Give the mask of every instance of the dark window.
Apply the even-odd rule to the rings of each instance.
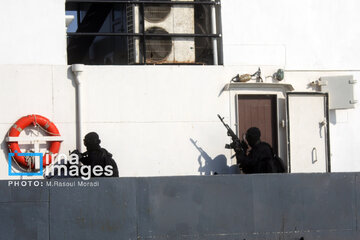
[[[220,4],[219,0],[214,1],[210,0],[179,1],[161,0],[151,1],[99,0],[66,0],[66,15],[74,15],[74,19],[67,29],[67,48],[68,64],[81,63],[89,65],[118,65],[141,64],[192,64],[205,65],[222,64],[222,51],[220,13]]]

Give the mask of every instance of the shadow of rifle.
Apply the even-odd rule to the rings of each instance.
[[[205,176],[206,175],[211,175],[211,169],[210,171],[211,163],[213,160],[202,148],[197,145],[197,141],[196,141],[191,138],[190,139],[191,142],[200,153],[200,156],[198,157],[199,169],[200,175],[204,175],[202,174],[203,172]],[[201,158],[204,158],[205,162],[205,164],[203,167],[202,164]],[[213,173],[216,174],[216,172]]]

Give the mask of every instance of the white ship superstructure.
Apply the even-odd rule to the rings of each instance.
[[[0,117],[0,134],[3,138],[0,157],[0,179],[23,178],[9,175],[7,133],[15,122],[23,116],[37,114],[47,117],[57,126],[62,138],[60,153],[68,154],[71,150],[82,147],[82,139],[87,132],[94,131],[99,133],[103,146],[112,153],[117,163],[121,177],[199,175],[208,174],[203,167],[212,162],[211,171],[226,174],[236,162],[233,151],[223,148],[230,140],[218,118],[219,113],[240,137],[246,128],[255,125],[262,129],[263,139],[270,143],[284,161],[289,172],[347,172],[360,170],[357,151],[360,141],[359,131],[360,111],[358,106],[360,70],[360,28],[355,26],[360,20],[358,11],[360,4],[357,0],[340,1],[334,0],[270,1],[262,0],[182,1],[161,1],[153,3],[148,1],[111,1],[41,0],[31,1],[20,0],[1,2],[0,74],[2,113]],[[260,68],[261,74],[245,83],[231,82],[235,76],[255,73]],[[23,152],[35,150],[33,144],[21,143],[20,147]],[[37,134],[35,127],[20,134],[29,137]],[[41,152],[47,151],[47,144],[39,144]],[[13,166],[12,171],[22,172],[18,167]],[[276,78],[276,73],[284,74],[283,78]],[[194,143],[204,151],[199,152]]]

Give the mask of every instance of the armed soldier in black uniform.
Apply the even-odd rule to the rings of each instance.
[[[226,145],[226,148],[231,148],[235,150],[237,162],[244,173],[250,174],[259,173],[282,173],[286,171],[283,165],[282,160],[273,153],[273,150],[269,144],[260,140],[261,132],[257,127],[252,127],[247,130],[245,139],[240,140],[228,125],[222,119],[219,114],[218,116],[228,131],[228,135],[232,137],[232,142],[230,145]],[[252,149],[248,152],[248,146]]]
[[[84,144],[88,150],[86,152],[82,153],[76,150],[73,152],[79,156],[79,160],[85,165],[90,166],[92,171],[96,166],[101,166],[103,170],[108,166],[112,166],[112,173],[110,177],[119,177],[118,169],[116,163],[112,158],[112,154],[105,149],[100,147],[101,140],[96,132],[90,132],[85,136],[84,140]],[[109,175],[106,175],[105,172],[101,175],[95,175],[93,171],[90,177],[109,177]]]
[[[268,143],[260,141],[261,134],[259,129],[255,127],[252,127],[247,130],[246,135],[246,140],[251,149],[247,154],[247,145],[246,143],[242,144],[246,147],[242,149],[237,149],[239,148],[234,149],[236,153],[237,162],[239,163],[241,168],[244,173],[274,173],[279,172],[274,162],[274,156],[273,151],[271,147]]]

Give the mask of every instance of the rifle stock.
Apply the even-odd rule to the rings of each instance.
[[[241,141],[234,132],[229,126],[229,125],[224,122],[224,118],[217,114],[218,117],[223,124],[227,130],[227,134],[232,138],[232,142],[231,144],[227,144],[226,143],[225,148],[229,149],[233,149],[237,152],[240,151],[245,152],[242,145],[243,145]]]

